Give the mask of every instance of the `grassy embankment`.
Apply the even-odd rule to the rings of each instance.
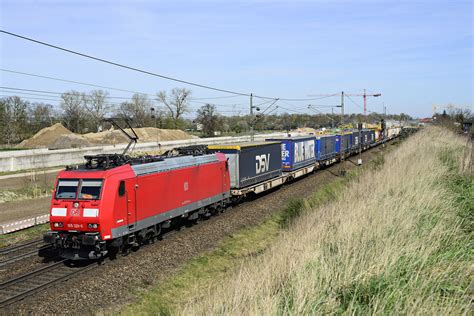
[[[4,190],[0,192],[0,203],[3,203],[15,201],[29,200],[51,196],[51,190],[54,188],[51,186],[42,185],[38,185],[32,184],[34,185],[28,185],[21,189],[17,190]]]
[[[33,239],[37,239],[42,238],[43,233],[44,233],[50,229],[49,223],[46,223],[29,228],[25,229],[15,232],[3,235],[0,235],[0,248],[23,242],[27,240]]]
[[[413,136],[367,171],[349,181],[339,180],[316,194],[313,199],[295,202],[284,212],[259,227],[242,232],[226,242],[216,251],[196,259],[179,274],[145,294],[141,302],[128,308],[125,312],[196,314],[233,314],[370,313],[398,313],[457,314],[469,312],[472,294],[469,289],[472,272],[471,263],[474,257],[472,246],[474,187],[470,156],[462,155],[466,148],[466,140],[442,129],[430,128]]]
[[[8,172],[0,172],[0,176],[6,176],[24,173],[29,173],[29,175],[22,177],[23,185],[20,189],[2,189],[0,192],[0,203],[1,203],[46,197],[51,195],[51,191],[53,188],[52,180],[48,180],[50,176],[55,176],[61,167],[56,167],[52,168],[39,169]],[[10,179],[1,179],[0,181],[6,182],[9,181],[15,181],[15,178]]]

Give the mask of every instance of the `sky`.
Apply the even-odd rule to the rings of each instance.
[[[432,116],[432,104],[443,105],[451,103],[472,109],[474,97],[473,84],[473,1],[403,1],[318,1],[265,1],[99,1],[46,1],[0,0],[0,29],[144,70],[227,90],[277,98],[305,99],[337,94],[343,91],[350,96],[345,98],[346,113],[362,113],[363,99],[360,95],[366,89],[369,94],[382,93],[381,98],[367,97],[368,111],[382,112],[385,104],[389,113],[406,113],[416,117]],[[73,90],[88,92],[95,87],[17,74],[6,70],[64,79],[125,90],[147,93],[152,97],[159,91],[180,87],[192,89],[191,109],[195,110],[207,102],[215,104],[223,115],[248,113],[250,98],[194,87],[131,71],[66,53],[0,33],[0,85],[5,87],[57,92]],[[315,100],[293,101],[278,101],[268,112],[311,113],[308,105],[340,105],[340,95]],[[30,101],[56,103],[59,95],[29,92]],[[112,102],[119,102],[133,93],[109,89]],[[261,104],[268,100],[254,98],[253,102],[265,109],[269,103]],[[11,95],[11,90],[1,88],[0,96]],[[330,113],[330,107],[319,109]]]

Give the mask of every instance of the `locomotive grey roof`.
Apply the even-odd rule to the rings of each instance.
[[[194,156],[187,156],[168,158],[161,161],[150,163],[144,164],[132,165],[131,167],[137,176],[141,175],[161,172],[199,165],[210,163],[219,161],[215,154],[210,155]]]

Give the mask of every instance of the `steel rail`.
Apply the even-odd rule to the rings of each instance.
[[[39,244],[43,242],[43,241],[42,237],[41,239],[36,239],[31,241],[16,245],[8,246],[9,247],[0,248],[0,255],[4,255],[24,248],[29,247],[35,244]]]
[[[59,281],[67,280],[73,276],[97,267],[97,265],[93,263],[82,267],[69,267],[65,264],[70,260],[66,259],[62,259],[62,260],[11,279],[0,284],[0,307],[4,307],[20,300],[32,294],[41,289],[49,286]]]

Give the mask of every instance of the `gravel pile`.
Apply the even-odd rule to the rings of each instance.
[[[318,172],[252,201],[246,202],[226,212],[219,216],[172,235],[164,240],[145,247],[126,257],[122,257],[65,282],[58,284],[7,308],[1,313],[30,314],[68,314],[97,313],[101,311],[111,312],[116,310],[125,304],[138,300],[140,292],[170,277],[181,267],[191,259],[215,248],[223,238],[235,233],[244,228],[258,224],[264,221],[287,204],[289,197],[307,197],[335,177],[330,171],[334,172],[341,168],[340,164]],[[364,162],[368,161],[380,151],[380,147],[363,154]],[[346,161],[343,166],[347,169],[356,167],[351,163]]]
[[[35,148],[63,149],[105,145],[113,145],[127,143],[130,141],[120,130],[112,129],[96,133],[76,134],[69,130],[60,123],[55,124],[39,131],[33,136],[21,142],[15,147],[28,149]],[[188,134],[184,131],[177,129],[160,129],[152,127],[146,127],[142,128],[133,128],[139,138],[139,142],[153,142],[194,139],[199,137]],[[130,129],[124,129],[128,134],[133,135]]]

